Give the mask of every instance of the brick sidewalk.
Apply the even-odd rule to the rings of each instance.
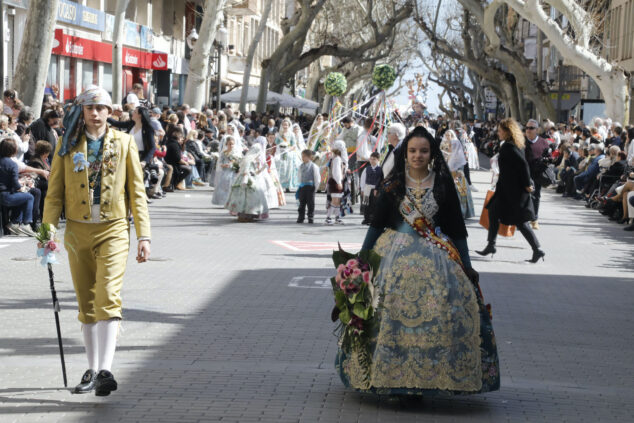
[[[121,387],[108,398],[72,395],[63,389],[46,271],[35,262],[33,241],[7,243],[0,237],[3,294],[0,303],[0,422],[138,421],[143,422],[338,422],[523,421],[532,422],[631,421],[634,414],[634,361],[630,346],[634,345],[634,322],[631,318],[634,289],[631,235],[608,223],[594,211],[545,191],[539,237],[547,253],[546,261],[533,265],[524,262],[531,250],[521,236],[500,240],[496,258],[471,257],[480,273],[486,301],[492,303],[502,369],[502,391],[490,394],[446,399],[401,400],[357,394],[344,388],[332,367],[337,346],[329,316],[333,299],[325,280],[333,273],[328,251],[293,251],[270,241],[303,242],[361,243],[366,232],[357,215],[347,218],[347,226],[295,225],[294,198],[288,195],[289,205],[274,212],[269,222],[242,224],[221,209],[211,208],[209,190],[173,194],[151,205],[153,231],[152,262],[136,265],[131,254],[123,292],[125,322],[113,368]],[[70,385],[76,384],[86,366],[65,254],[60,265],[55,266]],[[486,232],[470,219],[470,251],[485,246]],[[473,177],[480,192],[474,194],[479,214],[489,174],[476,172]],[[318,198],[320,222],[324,216],[322,194]]]

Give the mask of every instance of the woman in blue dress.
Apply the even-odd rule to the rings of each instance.
[[[288,192],[291,190],[295,190],[299,187],[298,173],[301,163],[301,157],[296,138],[292,131],[292,122],[287,118],[282,121],[280,129],[275,140],[276,147],[276,166],[279,173],[280,181],[282,188]]]
[[[375,281],[379,298],[373,324],[369,326],[369,341],[366,347],[352,347],[338,352],[336,366],[344,384],[359,391],[394,395],[448,395],[481,393],[499,389],[499,369],[496,345],[491,320],[478,286],[478,273],[471,267],[466,239],[467,233],[453,179],[437,143],[426,129],[418,127],[404,141],[396,153],[394,169],[382,185],[371,225],[362,249],[374,249],[382,258]]]

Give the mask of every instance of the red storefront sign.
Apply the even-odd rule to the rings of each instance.
[[[62,29],[56,29],[52,52],[53,54],[66,56],[101,62],[112,63],[112,46],[106,43],[85,39],[78,37],[65,34]]]
[[[135,67],[145,69],[152,69],[152,53],[145,52],[138,50],[124,47],[122,52],[123,58],[122,62],[124,66]]]
[[[53,54],[107,63],[112,63],[112,53],[113,49],[111,44],[82,38],[65,34],[62,29],[56,29],[53,43],[52,54]],[[122,53],[122,62],[124,66],[146,69],[167,70],[167,54],[146,52],[130,48],[124,47]]]

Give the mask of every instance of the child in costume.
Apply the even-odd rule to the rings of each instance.
[[[231,187],[236,177],[237,172],[235,168],[237,161],[240,157],[235,148],[235,139],[231,136],[227,136],[224,149],[221,151],[216,172],[216,178],[214,184],[215,189],[212,199],[212,204],[225,207],[230,193]]]
[[[363,197],[362,198],[362,204],[364,207],[364,218],[361,224],[369,225],[372,219],[374,204],[376,200],[379,184],[383,178],[382,170],[379,164],[380,156],[378,152],[372,152],[369,161],[369,165],[364,170],[360,180],[360,186]]]
[[[133,136],[112,129],[107,124],[107,118],[112,112],[112,103],[109,93],[100,87],[89,86],[75,101],[64,117],[65,133],[57,144],[44,208],[43,223],[57,226],[63,208],[67,219],[64,239],[76,294],[89,368],[75,388],[74,393],[88,393],[94,390],[97,396],[106,396],[119,387],[111,371],[116,344],[116,339],[122,314],[120,293],[128,256],[130,240],[128,214],[132,212],[138,243],[137,262],[146,262],[150,255],[150,223],[142,170],[139,160],[138,148]]]
[[[312,224],[314,221],[315,191],[319,184],[320,180],[320,176],[319,167],[312,161],[313,153],[311,150],[306,149],[301,152],[302,161],[302,165],[300,165],[298,178],[300,182],[299,187],[296,193],[296,197],[299,201],[298,216],[297,223],[303,223],[305,217],[306,209],[308,207],[308,223]]]

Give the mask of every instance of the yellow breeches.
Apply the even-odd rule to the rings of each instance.
[[[120,293],[129,252],[129,224],[127,219],[120,219],[112,221],[99,223],[84,223],[67,220],[64,242],[68,254],[71,273],[78,303],[79,311],[78,319],[85,324],[90,324],[99,321],[122,317]]]

